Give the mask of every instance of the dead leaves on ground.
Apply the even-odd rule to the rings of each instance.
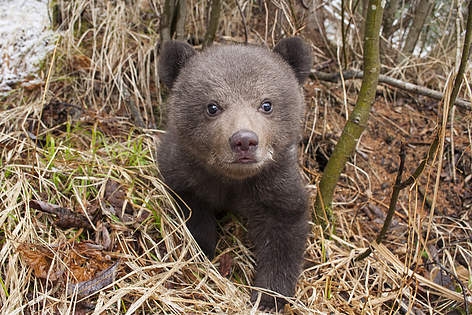
[[[58,240],[57,243],[47,245],[28,243],[22,243],[17,248],[23,262],[30,267],[34,276],[39,279],[46,280],[65,287],[68,295],[76,294],[80,299],[95,293],[114,282],[120,260],[114,260],[111,256],[117,257],[123,253],[113,253],[113,242],[110,235],[110,226],[105,215],[94,213],[82,214],[70,209],[38,200],[30,200],[29,207],[48,214],[54,218],[53,224],[60,229],[79,229],[72,240]],[[143,218],[134,218],[133,213],[133,208],[127,200],[127,193],[123,185],[113,180],[109,180],[105,183],[103,198],[99,201],[110,211],[118,216],[124,225]],[[91,240],[78,241],[79,236],[95,234],[95,241]],[[89,233],[81,234],[84,229]]]
[[[22,259],[32,270],[35,277],[46,280],[66,286],[68,294],[76,293],[79,298],[87,296],[97,292],[114,281],[119,261],[113,261],[111,257],[105,252],[101,246],[90,241],[78,242],[63,242],[57,245],[50,246],[27,243],[20,244],[17,249]]]

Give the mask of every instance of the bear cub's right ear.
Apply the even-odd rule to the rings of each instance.
[[[175,82],[180,71],[185,65],[188,60],[196,53],[192,46],[185,42],[179,41],[167,41],[162,45],[161,49],[159,61],[158,72],[160,80],[170,89]]]
[[[310,46],[306,43],[299,37],[291,37],[283,39],[274,47],[273,51],[279,54],[292,68],[297,79],[299,84],[303,84],[307,77],[309,76],[312,64],[311,50]]]

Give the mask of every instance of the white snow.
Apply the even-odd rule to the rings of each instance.
[[[0,95],[10,91],[12,86],[18,83],[23,85],[32,84],[40,82],[37,73],[39,65],[49,51],[53,49],[56,36],[50,27],[50,22],[48,14],[48,0],[0,0]]]

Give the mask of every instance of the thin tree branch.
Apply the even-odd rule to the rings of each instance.
[[[345,23],[344,18],[345,20],[345,5],[344,0],[341,0],[341,25],[342,45],[342,52],[343,68],[346,68],[347,66],[347,61],[346,44],[347,46],[346,39],[346,35],[347,29],[344,24]]]
[[[239,0],[236,0],[236,3],[241,16],[243,26],[244,26],[245,44],[248,44],[248,29],[244,13],[241,6],[239,2]]]
[[[392,221],[398,199],[399,194],[401,190],[405,188],[402,184],[402,177],[404,169],[405,163],[406,154],[405,149],[405,145],[402,143],[399,154],[400,158],[400,163],[397,174],[394,187],[393,188],[392,195],[390,199],[389,209],[386,217],[381,231],[376,238],[376,242],[380,244],[384,239],[387,231]],[[371,246],[353,260],[358,261],[362,260],[370,255],[372,251]]]
[[[380,70],[379,49],[379,35],[383,12],[382,1],[378,0],[370,0],[368,8],[364,38],[364,67],[366,74],[363,78],[361,87],[355,107],[348,119],[342,133],[326,166],[322,177],[318,186],[318,191],[315,206],[314,221],[319,224],[330,234],[333,227],[332,199],[340,175],[348,159],[354,150],[361,135],[367,125],[372,105],[374,101],[378,82],[378,78]]]
[[[453,89],[451,93],[451,104],[455,104],[455,100],[458,95],[465,71],[469,58],[470,53],[470,49],[472,42],[472,1],[469,1],[468,16],[466,26],[466,31],[464,39],[464,44],[460,64],[457,75],[455,79]],[[449,110],[452,111],[452,105]],[[469,105],[469,111],[471,108]]]
[[[400,80],[384,75],[379,75],[379,83],[383,83],[409,92],[429,97],[438,100],[442,100],[443,97],[443,93],[438,91],[414,84]],[[328,73],[312,70],[310,76],[314,79],[331,82],[337,82],[341,79],[341,75],[338,73]],[[354,79],[363,79],[363,71],[353,70],[348,70],[343,72],[342,76],[345,80]],[[456,98],[458,92],[457,90],[455,97],[455,102],[454,104],[463,109],[470,110],[472,109],[472,104],[465,100]]]

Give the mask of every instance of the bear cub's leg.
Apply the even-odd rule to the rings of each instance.
[[[177,195],[184,200],[185,204],[179,201],[180,208],[184,209],[185,218],[187,219],[186,223],[187,227],[198,244],[204,253],[210,260],[214,258],[217,240],[216,218],[214,212],[210,210],[208,204],[192,196],[192,193],[181,193]],[[190,206],[191,212],[187,211]]]
[[[283,201],[280,209],[274,204],[269,208],[261,209],[259,213],[256,212],[249,222],[249,234],[255,246],[256,266],[256,277],[254,286],[269,289],[285,296],[293,296],[298,277],[300,273],[309,225],[308,226],[307,213],[302,209],[307,209],[307,198],[304,190],[301,186],[299,192],[286,197],[291,200],[289,208],[283,208]],[[277,298],[263,293],[260,300],[259,308],[263,310],[273,310],[282,311],[285,303],[284,299]],[[254,290],[250,299],[253,303],[257,301],[260,291]]]

